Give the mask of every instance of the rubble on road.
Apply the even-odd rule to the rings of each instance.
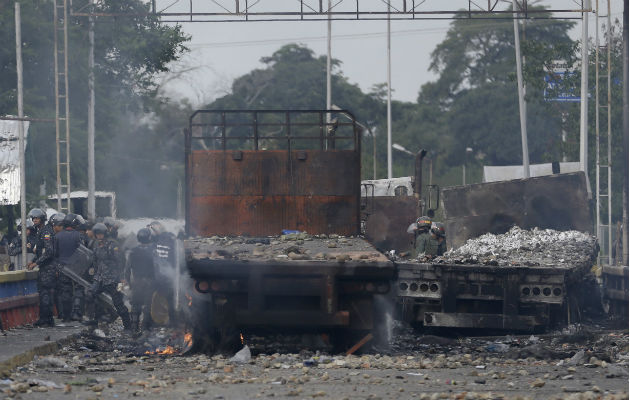
[[[577,231],[558,231],[550,229],[541,229],[535,228],[527,230],[514,226],[506,233],[497,235],[488,233],[474,239],[470,239],[462,246],[456,249],[452,249],[442,256],[435,258],[432,262],[437,263],[460,264],[477,264],[501,266],[516,266],[569,267],[594,260],[598,251],[597,237]]]
[[[0,382],[0,389],[7,398],[58,398],[68,393],[77,398],[162,398],[205,398],[209,392],[215,398],[295,397],[300,398],[371,398],[394,399],[404,393],[410,397],[429,399],[467,399],[516,398],[524,392],[531,397],[589,399],[627,399],[627,393],[619,383],[628,377],[628,331],[607,331],[600,327],[573,325],[567,329],[542,335],[483,337],[445,337],[419,334],[403,323],[398,323],[394,329],[390,348],[362,355],[333,354],[305,349],[305,342],[314,341],[314,336],[302,343],[302,351],[293,352],[286,346],[282,352],[273,350],[273,343],[283,343],[280,336],[267,337],[268,345],[263,345],[266,336],[246,333],[243,338],[248,342],[238,354],[203,354],[183,355],[154,352],[149,354],[141,353],[144,348],[177,346],[182,335],[181,329],[157,328],[140,337],[135,337],[124,332],[118,323],[103,328],[106,339],[87,331],[53,356],[41,357],[15,371],[10,378]],[[598,381],[592,381],[591,376],[599,376]],[[292,335],[296,343],[299,335]]]
[[[187,240],[185,244],[187,253],[192,257],[198,259],[221,260],[266,261],[289,261],[304,260],[345,262],[352,261],[363,263],[378,261],[386,261],[388,260],[363,238],[352,236],[347,237],[334,234],[328,235],[310,235],[306,233],[295,233],[286,235],[257,238],[249,237],[222,237],[218,236],[206,237],[199,237]]]

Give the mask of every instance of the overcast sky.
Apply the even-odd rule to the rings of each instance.
[[[229,92],[232,80],[264,65],[260,63],[261,57],[268,56],[285,44],[298,43],[306,45],[318,55],[326,55],[326,32],[327,26],[326,21],[304,22],[186,23],[182,25],[185,32],[193,36],[189,45],[191,51],[181,62],[173,66],[174,70],[185,71],[174,79],[172,75],[167,77],[168,81],[164,86],[166,93],[175,98],[187,97],[197,106],[205,104]],[[417,20],[413,21],[392,21],[392,77],[393,99],[414,102],[422,84],[435,79],[435,75],[428,71],[431,52],[445,37],[450,21],[446,20]],[[332,56],[342,61],[341,70],[350,82],[358,84],[363,91],[368,91],[372,85],[386,81],[387,62],[386,41],[387,21],[333,21]],[[622,18],[623,0],[612,0],[613,17]],[[581,23],[571,33],[576,40],[581,34]],[[594,36],[594,17],[590,18],[589,33]],[[542,2],[557,6],[558,0]]]

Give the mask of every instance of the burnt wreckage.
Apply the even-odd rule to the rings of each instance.
[[[327,111],[218,111],[200,110],[192,115],[186,137],[186,226],[189,239],[184,242],[188,268],[197,292],[212,294],[212,302],[205,307],[215,325],[240,327],[265,326],[294,328],[321,327],[344,331],[344,338],[349,331],[366,332],[375,327],[374,295],[389,293],[395,265],[360,236],[360,131],[354,117],[346,111],[329,111],[335,117],[327,123]]]
[[[228,326],[235,327],[324,328],[347,336],[349,331],[366,332],[381,324],[381,313],[375,312],[375,296],[386,295],[397,298],[404,318],[430,326],[496,328],[527,330],[572,318],[570,295],[573,286],[590,268],[596,249],[593,241],[580,262],[543,265],[484,263],[458,259],[392,261],[361,236],[363,209],[374,209],[370,203],[387,199],[361,199],[360,166],[361,131],[351,112],[336,110],[200,110],[192,114],[186,136],[186,228],[189,239],[184,242],[187,266],[198,293],[207,295],[201,313],[210,328]],[[509,227],[497,226],[497,220],[479,213],[462,199],[456,208],[446,189],[443,202],[446,208],[481,218],[469,218],[478,230],[506,232]],[[520,221],[518,215],[527,215],[525,202],[517,206],[504,204],[505,212],[501,223],[529,227],[537,226],[537,221]],[[407,207],[406,222],[415,219],[416,207]],[[518,191],[529,185],[516,183],[511,195],[519,197]],[[558,228],[583,230],[568,219],[568,225]],[[448,233],[462,230],[449,222],[447,216]],[[572,176],[567,178],[569,187],[581,178]],[[465,222],[466,218],[451,211],[451,217]],[[483,192],[498,194],[496,186]],[[546,210],[528,213],[534,217]]]

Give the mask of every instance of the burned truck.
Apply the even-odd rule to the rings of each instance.
[[[576,322],[580,317],[580,310],[586,307],[585,300],[598,298],[598,293],[592,292],[586,295],[581,291],[598,253],[597,241],[590,233],[590,219],[585,178],[582,173],[572,173],[509,181],[453,187],[442,190],[442,202],[447,230],[448,247],[457,249],[435,259],[403,260],[397,263],[398,277],[396,288],[404,319],[426,327],[506,329],[525,331],[543,329],[556,323]]]
[[[186,264],[197,293],[206,296],[205,321],[217,327],[247,328],[254,327],[305,329],[314,328],[337,332],[367,332],[375,326],[374,295],[389,293],[395,265],[360,236],[360,130],[353,115],[346,111],[298,110],[200,110],[192,114],[186,136],[186,227],[188,239],[184,241]]]

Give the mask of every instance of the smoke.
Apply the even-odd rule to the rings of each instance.
[[[395,306],[394,301],[389,295],[374,295],[374,327],[373,331],[375,335],[374,342],[375,347],[380,350],[385,350],[389,349],[393,339]]]

